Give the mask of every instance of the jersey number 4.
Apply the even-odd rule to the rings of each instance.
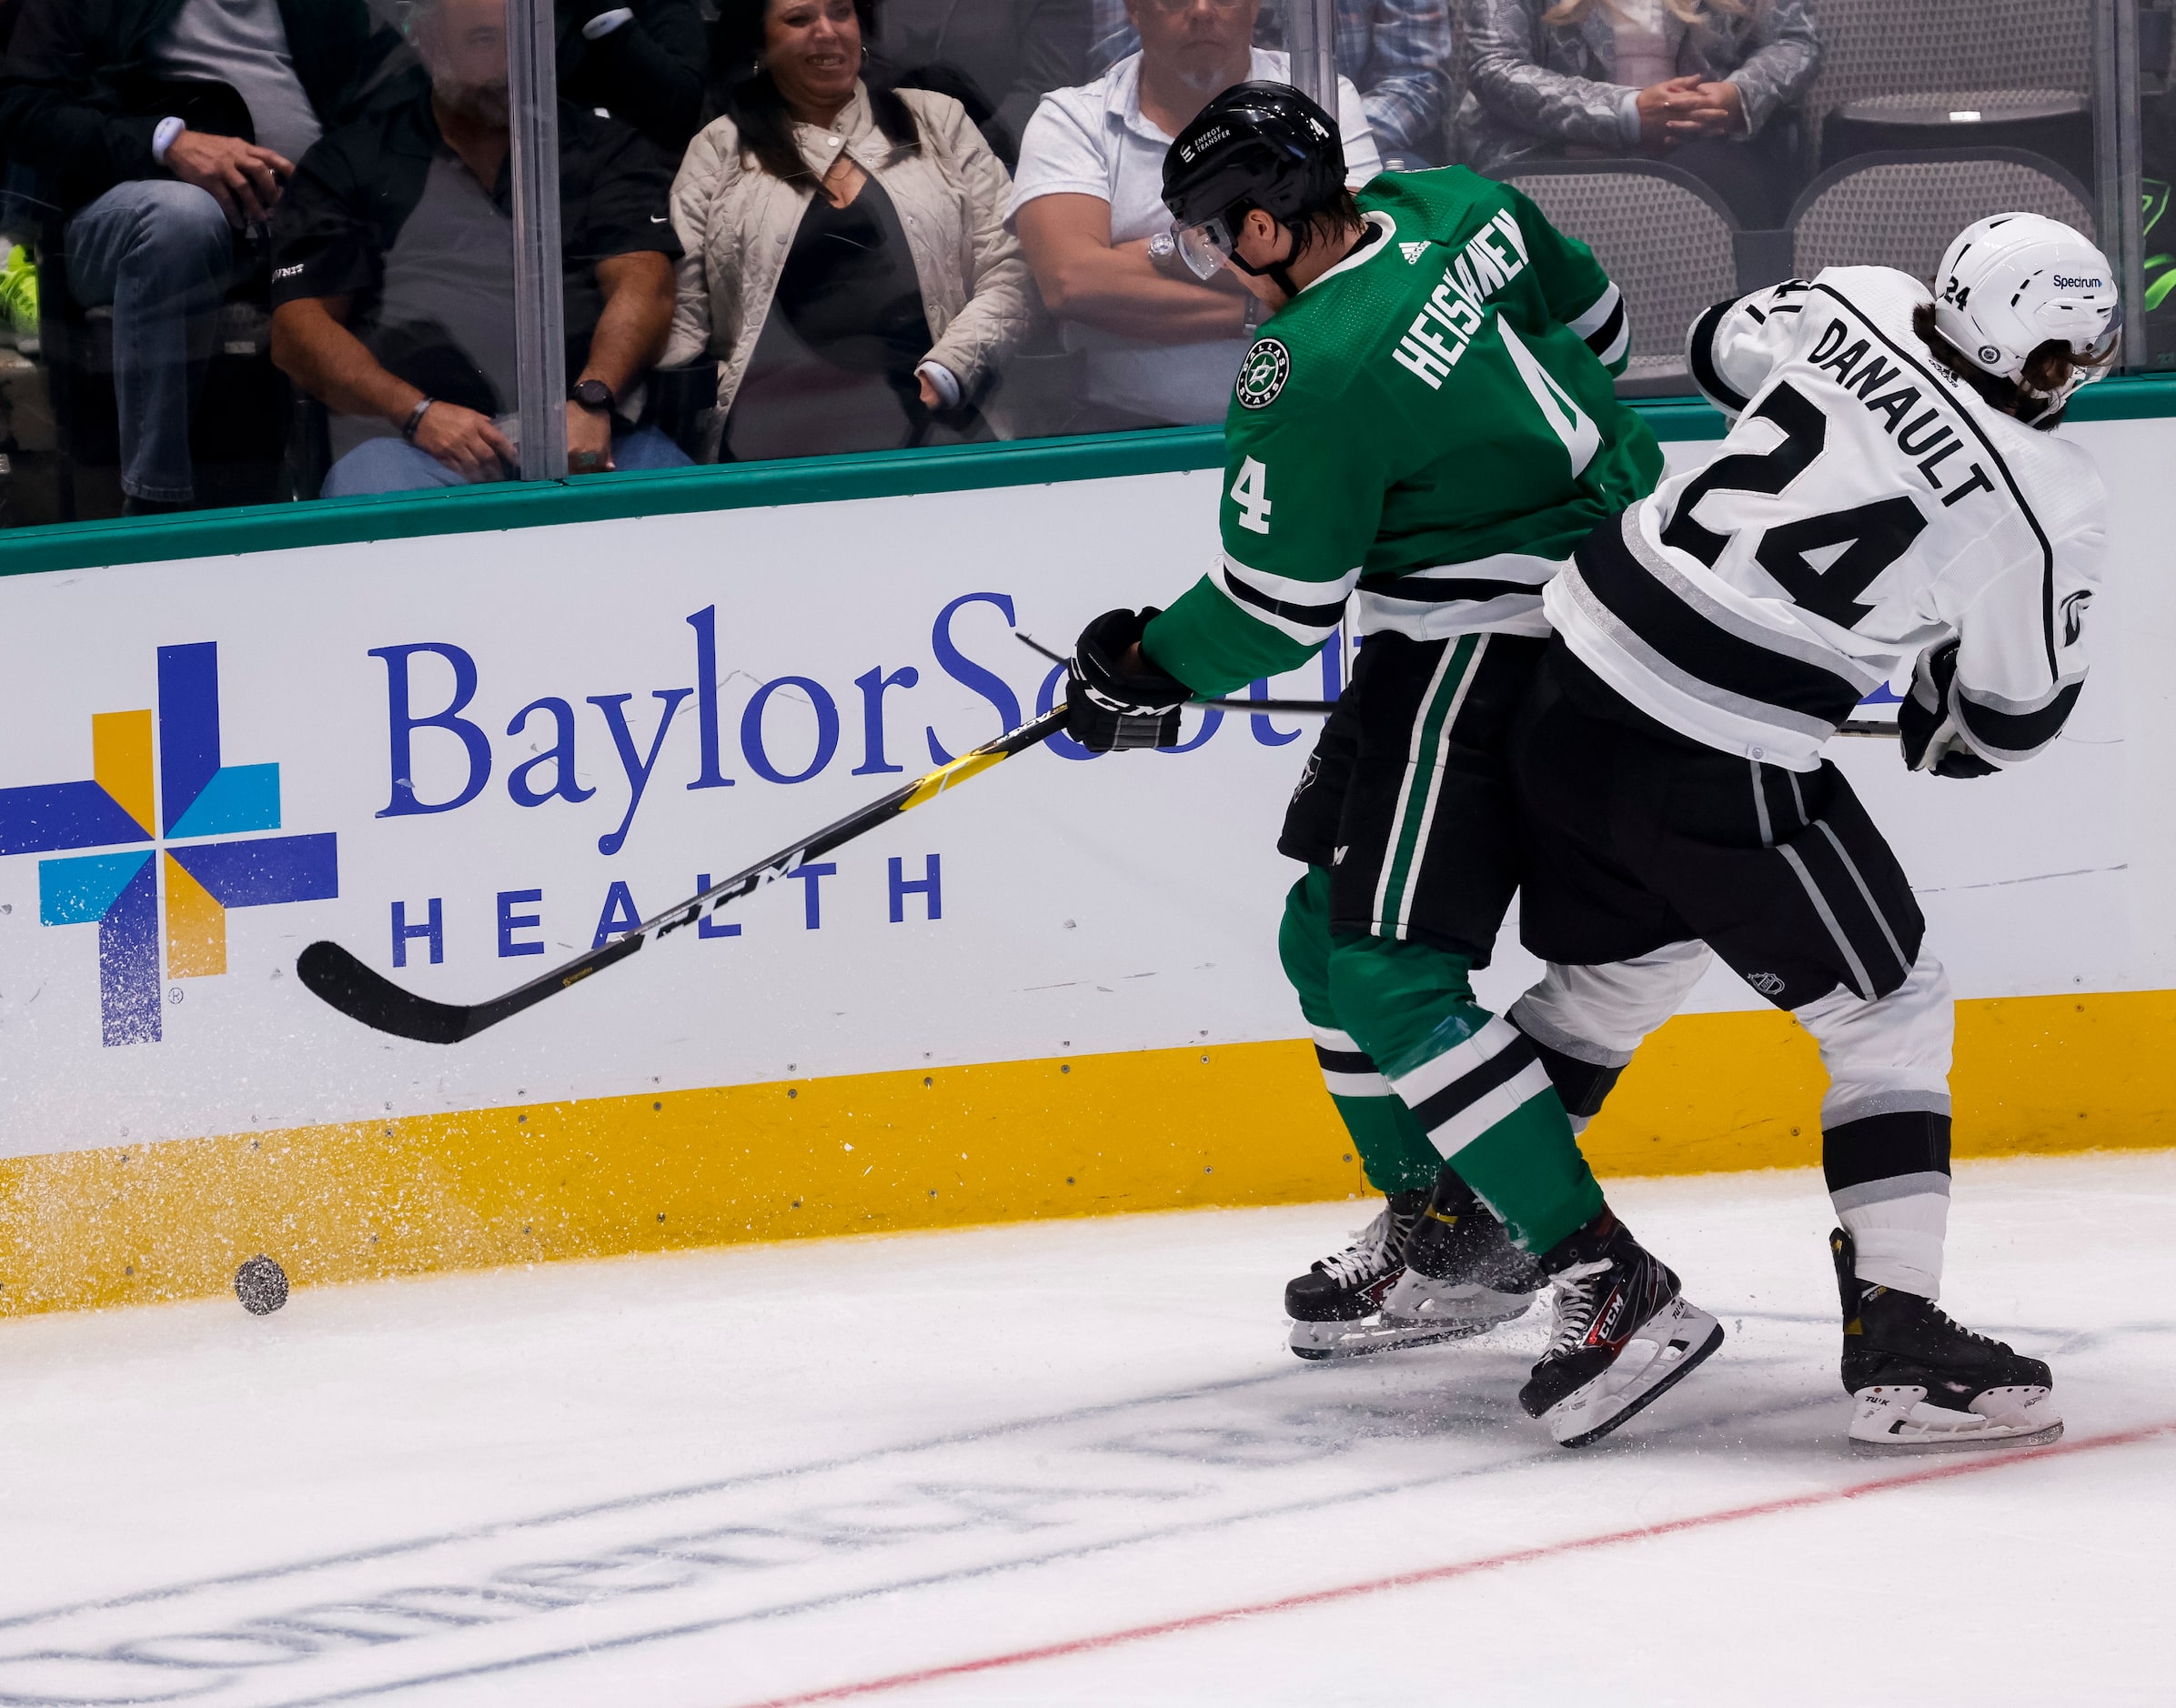
[[[1874,608],[1858,603],[1858,596],[1908,550],[1928,522],[1910,497],[1899,495],[1853,507],[1774,525],[1765,529],[1753,556],[1801,608],[1849,629]],[[1708,493],[1722,490],[1778,496],[1822,455],[1828,428],[1828,417],[1817,405],[1785,382],[1773,389],[1753,416],[1771,421],[1787,436],[1766,454],[1734,454],[1717,459],[1686,487],[1661,538],[1664,544],[1686,551],[1712,568],[1734,538],[1708,529],[1693,514]],[[1809,555],[1844,547],[1824,568],[1816,568]]]
[[[1272,504],[1266,494],[1266,469],[1262,462],[1251,457],[1244,459],[1239,474],[1228,494],[1239,507],[1238,526],[1264,535],[1269,532]]]

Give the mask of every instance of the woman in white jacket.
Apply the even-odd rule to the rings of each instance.
[[[1027,331],[1033,299],[1029,270],[1002,218],[1011,186],[1004,170],[957,102],[944,95],[865,81],[863,44],[873,0],[727,0],[716,48],[733,76],[729,111],[694,138],[673,186],[672,218],[684,249],[668,366],[716,359],[717,407],[703,433],[706,458],[733,460],[858,451],[992,437],[982,406],[1003,361]]]

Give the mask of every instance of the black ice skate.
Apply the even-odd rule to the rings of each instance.
[[[1533,1258],[1515,1246],[1499,1221],[1452,1169],[1446,1167],[1405,1248],[1405,1272],[1383,1299],[1384,1332],[1401,1337],[1394,1343],[1410,1345],[1476,1335],[1524,1315],[1547,1281]]]
[[[1526,1412],[1546,1423],[1558,1445],[1582,1447],[1619,1427],[1687,1374],[1720,1345],[1725,1336],[1716,1318],[1682,1299],[1677,1276],[1641,1247],[1612,1212],[1607,1211],[1553,1249],[1541,1261],[1554,1286],[1555,1325],[1549,1346],[1518,1396]]]
[[[1961,1328],[1926,1298],[1858,1279],[1851,1235],[1839,1229],[1830,1234],[1844,1318],[1841,1372],[1844,1388],[1858,1403],[1848,1432],[1855,1451],[1880,1453],[2037,1445],[2060,1439],[2064,1425],[2050,1398],[2051,1374],[2046,1362],[2017,1354],[2008,1345]]]
[[[1294,1353],[1307,1359],[1327,1359],[1379,1351],[1401,1342],[1378,1335],[1382,1301],[1405,1272],[1405,1254],[1409,1238],[1430,1201],[1427,1190],[1388,1194],[1385,1208],[1347,1248],[1313,1264],[1308,1271],[1287,1283],[1284,1310],[1295,1321],[1288,1342]]]

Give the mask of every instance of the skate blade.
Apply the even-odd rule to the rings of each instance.
[[[1559,1446],[1578,1449],[1607,1435],[1650,1405],[1713,1353],[1726,1339],[1719,1322],[1709,1313],[1680,1298],[1655,1315],[1628,1340],[1625,1351],[1609,1369],[1545,1412],[1543,1419]],[[1657,1350],[1634,1371],[1624,1369],[1633,1349],[1645,1343]]]
[[[1927,1403],[1923,1386],[1870,1387],[1854,1395],[1857,1406],[1847,1434],[1851,1452],[1866,1457],[1888,1457],[1900,1454],[2010,1449],[2044,1445],[2060,1439],[2065,1423],[2056,1412],[2047,1388],[1993,1389],[1975,1399],[1967,1412]]]
[[[1523,1317],[1538,1295],[1538,1291],[1507,1291],[1472,1282],[1453,1284],[1407,1270],[1382,1299],[1380,1318],[1393,1324],[1479,1321],[1491,1327]]]
[[[1351,1358],[1442,1343],[1476,1337],[1525,1312],[1523,1308],[1513,1316],[1495,1316],[1483,1319],[1386,1322],[1380,1316],[1355,1322],[1294,1322],[1287,1346],[1296,1356],[1313,1361]]]

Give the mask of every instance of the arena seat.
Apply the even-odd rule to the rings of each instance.
[[[1500,176],[1529,197],[1557,228],[1587,243],[1624,294],[1630,323],[1630,360],[1617,388],[1625,396],[1659,396],[1690,392],[1682,349],[1686,329],[1702,310],[1740,290],[1738,228],[1721,198],[1693,176],[1663,162],[1629,160],[1524,163]]]
[[[2050,155],[2078,173],[2090,168],[2091,123],[2089,106],[2091,8],[2081,0],[2053,6],[2010,0],[1811,0],[1824,59],[1805,103],[1808,146],[1814,160],[1825,167],[1859,153],[1954,147],[1966,127],[1987,146],[2030,147]]]
[[[1964,226],[1998,212],[2028,211],[2061,220],[2098,241],[2090,196],[2083,186],[2051,160],[2022,150],[1995,149],[1878,154],[1857,156],[1820,174],[1801,195],[1789,216],[1795,273],[1804,278],[1828,266],[1879,265],[1929,280],[1949,241]]]

